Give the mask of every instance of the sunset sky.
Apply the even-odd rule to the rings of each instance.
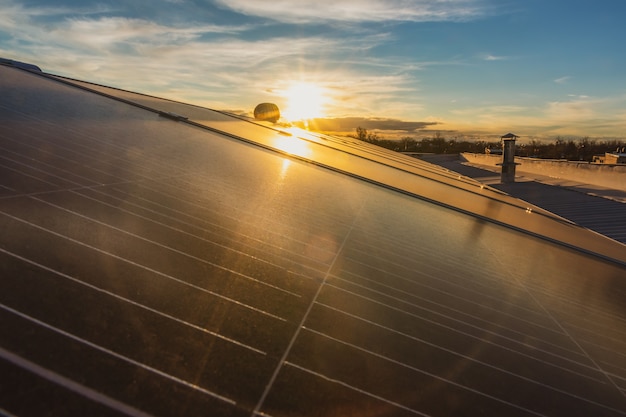
[[[449,136],[489,139],[511,131],[524,137],[587,136],[602,138],[626,138],[626,0],[319,0],[315,2],[294,0],[253,1],[249,0],[0,0],[0,57],[33,63],[47,72],[240,113],[251,113],[257,103],[272,101],[280,107],[286,119],[321,117],[329,130],[353,130],[358,125],[384,133],[419,137],[439,132]]]

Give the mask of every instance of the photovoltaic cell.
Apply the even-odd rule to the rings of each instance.
[[[282,131],[206,109],[109,88],[0,66],[0,150],[0,411],[12,415],[230,415],[234,416],[457,415],[626,415],[626,298],[624,246],[533,208],[528,214],[524,203],[443,170],[358,143],[304,132]],[[165,111],[185,118],[162,117]]]

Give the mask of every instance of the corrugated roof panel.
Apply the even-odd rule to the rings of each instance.
[[[379,155],[371,159],[310,140],[303,140],[222,115],[219,128],[197,122],[178,108],[162,109],[191,118],[181,123],[154,112],[12,68],[1,68],[0,164],[0,411],[16,415],[292,415],[626,415],[625,264],[620,260],[618,247],[604,243],[594,251],[557,241],[559,234],[571,234],[570,243],[597,236],[547,215],[536,216],[544,224],[561,230],[548,238],[462,208],[468,195],[493,215],[518,207],[499,194],[471,193],[451,178],[441,181],[412,173]],[[282,137],[303,146],[298,150],[280,150]],[[415,191],[409,178],[431,190],[427,197]]]

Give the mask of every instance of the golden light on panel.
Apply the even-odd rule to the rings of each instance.
[[[293,136],[278,136],[275,140],[273,145],[278,149],[287,153],[291,155],[307,158],[311,157],[312,151],[311,146],[308,142]]]

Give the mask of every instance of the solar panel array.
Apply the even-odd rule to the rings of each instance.
[[[469,180],[418,162],[413,165],[363,145],[303,133],[290,135],[206,109],[196,109],[204,118],[194,117],[188,106],[97,86],[63,80],[0,66],[0,404],[0,414],[23,416],[39,415],[269,416],[626,415],[626,264],[619,256],[624,247],[540,211],[528,221],[546,234],[523,230],[523,222],[510,225],[502,212],[524,209],[519,203]],[[423,197],[408,183],[408,177],[429,187]],[[598,242],[597,250],[572,244],[585,241]],[[474,201],[469,209],[462,200],[470,193]],[[569,233],[573,235],[565,244],[555,238]],[[395,183],[390,172],[402,167]]]

